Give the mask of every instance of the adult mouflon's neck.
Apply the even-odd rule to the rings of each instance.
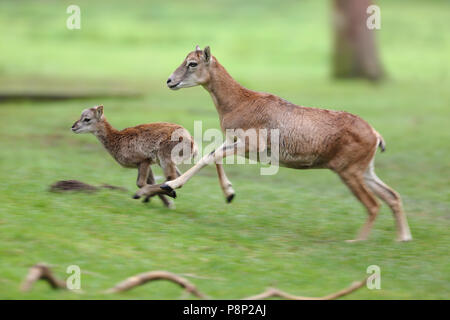
[[[249,97],[252,91],[243,87],[235,80],[231,76],[219,62],[213,57],[209,68],[210,74],[210,80],[202,86],[209,92],[220,115],[231,111],[243,103],[245,99]]]
[[[111,150],[114,145],[116,141],[116,137],[118,136],[119,132],[119,131],[112,127],[109,123],[104,117],[97,125],[96,129],[93,133],[103,145],[107,150],[111,151]]]

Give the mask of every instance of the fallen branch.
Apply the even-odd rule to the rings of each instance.
[[[35,282],[41,279],[46,280],[50,284],[52,288],[57,289],[66,289],[66,282],[62,280],[57,279],[53,274],[49,266],[42,263],[38,263],[30,268],[28,274],[25,279],[21,286],[21,290],[25,292],[30,290]]]
[[[163,271],[153,271],[139,274],[131,277],[119,283],[114,287],[106,291],[106,293],[116,293],[120,292],[127,291],[135,287],[146,283],[151,281],[158,280],[167,280],[175,283],[184,288],[188,292],[201,299],[206,299],[206,296],[199,291],[198,290],[195,285],[194,285],[186,279],[169,272]]]
[[[335,293],[330,294],[322,297],[311,297],[297,296],[287,293],[275,288],[269,288],[265,291],[263,293],[242,299],[243,300],[260,300],[272,297],[278,297],[291,300],[331,300],[336,299],[349,294],[362,287],[366,284],[367,278],[359,282],[355,282],[348,287]]]
[[[152,281],[161,280],[167,280],[177,284],[187,292],[201,299],[207,299],[207,296],[198,290],[196,286],[186,279],[182,277],[166,271],[152,271],[139,274],[128,278],[104,292],[109,294],[123,292]],[[365,285],[368,278],[352,284],[349,287],[322,297],[313,297],[297,296],[287,293],[276,288],[269,288],[265,291],[256,295],[244,298],[241,300],[260,300],[272,297],[278,297],[291,300],[333,300],[349,294],[357,290]],[[46,280],[55,289],[67,289],[65,281],[57,279],[53,274],[49,266],[43,263],[38,263],[29,269],[29,271],[21,287],[21,291],[29,291],[35,282],[41,279]]]
[[[223,278],[215,277],[199,276],[194,274],[188,273],[184,273],[179,275],[184,276],[190,278],[204,279],[209,280],[222,281],[226,280]]]

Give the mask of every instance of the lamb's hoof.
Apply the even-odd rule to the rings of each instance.
[[[159,187],[165,191],[165,192],[169,197],[176,198],[177,195],[176,194],[175,190],[168,185],[164,183],[165,184],[163,184]]]
[[[235,194],[233,194],[229,195],[226,199],[226,202],[229,203],[231,203],[235,196]]]
[[[133,197],[133,199],[140,199],[141,197],[139,195],[135,194]]]

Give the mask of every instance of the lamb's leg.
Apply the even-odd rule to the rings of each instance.
[[[138,188],[141,188],[146,185],[146,182],[149,175],[150,169],[150,162],[148,161],[142,161],[138,166],[138,174],[136,184]]]
[[[155,185],[155,180],[152,169],[151,170],[151,165],[149,168],[149,172],[147,180],[147,184],[153,185],[154,183]],[[146,203],[150,201],[150,198],[154,196],[153,194],[152,196],[148,196],[142,201]]]
[[[164,195],[162,194],[158,194],[158,196],[166,207],[171,208],[175,207],[174,206],[173,202]],[[155,183],[155,180],[154,175],[150,166],[149,171],[149,172],[147,180],[147,184],[152,185],[156,184]],[[149,202],[151,197],[155,195],[149,195],[151,196],[146,196],[143,202]]]
[[[166,181],[169,181],[175,179],[178,175],[177,169],[176,165],[172,162],[168,162],[160,161],[161,166],[164,172],[165,178],[166,176]]]

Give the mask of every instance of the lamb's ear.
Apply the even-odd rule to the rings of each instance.
[[[207,45],[203,51],[203,55],[204,59],[207,63],[209,63],[211,59],[211,54],[209,45],[208,47]]]
[[[195,51],[201,51],[201,49],[198,44],[197,46],[196,44]]]
[[[103,113],[103,105],[100,105],[96,107],[96,112],[95,110],[96,118],[99,119],[102,117]]]

